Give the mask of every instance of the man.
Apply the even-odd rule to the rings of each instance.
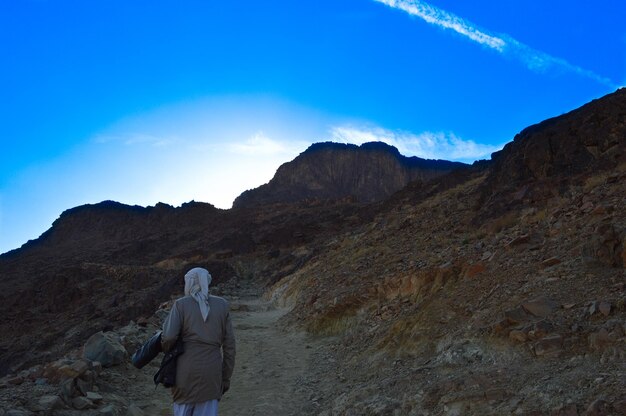
[[[174,416],[217,416],[218,401],[229,388],[235,360],[235,339],[229,312],[229,304],[224,298],[209,295],[209,287],[212,278],[208,271],[202,268],[192,268],[185,276],[185,296],[176,300],[164,324],[162,335],[162,346],[164,351],[169,351],[174,345],[178,337],[182,337],[184,352],[178,356],[175,385],[171,391],[174,403]]]

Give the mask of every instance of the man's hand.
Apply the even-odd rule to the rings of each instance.
[[[222,394],[225,394],[229,389],[230,385],[230,381],[223,381],[222,384]]]

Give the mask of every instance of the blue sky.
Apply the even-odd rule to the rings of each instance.
[[[241,191],[268,182],[276,168],[317,141],[332,140],[357,143],[379,139],[396,145],[404,154],[466,161],[487,158],[524,127],[575,108],[626,84],[626,3],[617,0],[579,1],[482,1],[319,0],[314,2],[276,1],[73,1],[19,0],[0,3],[0,128],[0,252],[8,251],[41,234],[68,207],[110,199],[130,204],[151,205],[161,201],[177,205],[189,200],[206,201],[226,209]]]

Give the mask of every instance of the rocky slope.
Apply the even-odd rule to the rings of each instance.
[[[303,328],[333,345],[316,375],[309,414],[336,415],[429,415],[495,414],[626,415],[626,210],[626,113],[626,90],[621,90],[572,112],[525,129],[489,163],[482,163],[430,179],[417,180],[379,203],[361,205],[352,198],[330,201],[318,197],[296,203],[262,204],[222,211],[201,203],[175,209],[165,206],[149,208],[127,207],[110,203],[76,209],[65,214],[43,238],[0,258],[0,307],[2,312],[0,349],[2,370],[9,375],[0,382],[2,405],[9,403],[13,391],[36,391],[45,382],[49,391],[60,388],[53,379],[41,381],[34,364],[50,363],[82,345],[96,331],[122,330],[130,320],[148,316],[180,288],[183,271],[198,264],[213,271],[218,285],[234,296],[250,287],[268,289],[266,297],[292,310],[281,321],[286,328]],[[119,399],[118,409],[127,409],[131,402],[121,387],[108,385]],[[89,414],[102,409],[78,411],[65,402],[56,414]]]
[[[334,200],[351,197],[359,202],[368,203],[383,200],[413,181],[418,180],[425,181],[466,166],[461,163],[438,160],[427,160],[415,157],[406,157],[400,154],[396,148],[380,142],[366,143],[360,146],[327,142],[314,144],[292,161],[280,166],[272,180],[267,184],[253,190],[246,191],[235,200],[234,207],[246,207],[277,203],[294,202],[306,200]]]

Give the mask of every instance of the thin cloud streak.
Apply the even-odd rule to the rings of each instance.
[[[491,33],[464,19],[420,0],[373,0],[388,6],[401,10],[413,16],[419,17],[426,22],[445,29],[450,29],[473,41],[496,51],[503,55],[519,61],[532,71],[543,73],[551,69],[564,70],[590,79],[614,89],[618,88],[618,85],[608,78],[591,71],[572,64],[563,59],[551,56],[522,43],[507,35]]]
[[[474,25],[452,14],[421,1],[395,0],[374,0],[388,6],[402,10],[411,15],[416,16],[431,24],[441,27],[445,29],[450,29],[476,42],[502,52],[506,42],[502,39],[496,36],[491,35],[479,29]]]
[[[464,140],[453,133],[433,132],[425,132],[418,134],[400,131],[393,131],[378,127],[337,126],[332,128],[330,132],[331,140],[343,143],[361,144],[374,141],[380,141],[396,147],[403,154],[409,156],[416,156],[428,159],[442,159],[469,162],[490,157],[491,153],[500,150],[503,146],[494,146],[477,143],[471,140]]]

